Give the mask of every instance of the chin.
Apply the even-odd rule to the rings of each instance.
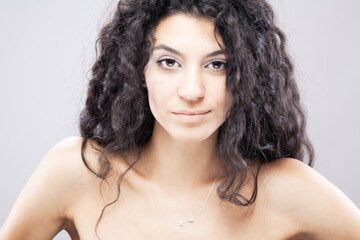
[[[211,132],[205,131],[198,131],[193,129],[191,130],[186,131],[184,130],[180,130],[174,133],[170,134],[174,139],[179,141],[186,142],[199,142],[203,141],[207,139],[213,135],[215,131],[209,131]]]

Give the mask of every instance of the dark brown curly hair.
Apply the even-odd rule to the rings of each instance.
[[[89,83],[86,104],[80,115],[80,129],[83,140],[81,154],[86,167],[99,178],[106,180],[112,165],[107,156],[113,154],[121,156],[130,151],[138,154],[138,162],[141,149],[151,138],[154,124],[154,118],[149,108],[147,89],[142,86],[144,79],[144,69],[149,59],[151,48],[154,42],[154,30],[161,20],[173,14],[184,13],[199,18],[211,19],[215,25],[214,34],[219,31],[226,48],[227,61],[226,86],[228,91],[234,100],[226,119],[219,129],[217,145],[222,164],[227,171],[227,176],[217,189],[218,198],[240,206],[252,204],[256,200],[258,171],[254,176],[255,181],[252,195],[249,199],[239,193],[244,184],[246,173],[254,162],[266,163],[284,157],[294,158],[313,166],[314,152],[313,147],[306,133],[306,116],[300,100],[299,90],[295,81],[293,64],[286,50],[286,36],[274,23],[274,14],[270,5],[264,0],[120,0],[115,13],[110,21],[102,29],[96,45],[97,56],[96,61],[91,70],[92,76]],[[102,147],[98,161],[100,167],[97,171],[91,168],[85,157],[86,144],[88,140],[92,140]],[[106,207],[119,199],[121,179],[136,161],[119,177],[117,198],[105,206],[99,218],[99,223]]]

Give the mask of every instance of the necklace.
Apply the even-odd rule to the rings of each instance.
[[[153,200],[150,193],[146,176],[146,171],[144,161],[144,152],[143,154],[143,164],[145,180],[148,194],[152,204],[154,207],[154,208],[159,215],[160,216],[167,221],[177,223],[178,226],[180,227],[184,226],[185,223],[194,223],[195,219],[195,218],[200,212],[206,203],[213,189],[215,183],[217,179],[220,175],[221,174],[223,169],[222,169],[218,175],[214,180],[209,192],[205,200],[201,206],[198,210],[193,216],[186,220],[177,220],[171,219],[161,214]]]

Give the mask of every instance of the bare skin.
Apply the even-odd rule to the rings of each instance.
[[[145,160],[150,192],[161,213],[171,219],[187,219],[195,213],[203,202],[215,178],[221,170],[218,156],[215,150],[219,126],[225,121],[227,108],[231,102],[227,95],[225,83],[226,75],[220,63],[226,59],[213,35],[213,23],[184,15],[176,15],[165,19],[157,27],[155,33],[156,42],[146,69],[145,76],[151,110],[155,118],[154,130],[151,138],[144,148]],[[255,203],[247,207],[239,207],[228,202],[220,202],[215,189],[222,180],[219,178],[207,203],[193,223],[186,223],[182,228],[160,217],[155,211],[150,201],[145,184],[142,161],[138,161],[122,180],[120,198],[107,208],[97,228],[97,233],[102,240],[113,239],[198,239],[294,240],[307,239],[332,240],[341,239],[353,240],[360,239],[360,211],[342,192],[311,168],[294,159],[286,158],[263,165],[259,174],[257,199]],[[24,239],[35,240],[50,239],[62,229],[66,229],[73,239],[98,240],[95,231],[103,205],[116,199],[117,179],[135,159],[132,153],[125,159],[115,156],[109,157],[113,167],[104,183],[86,168],[81,159],[81,137],[72,137],[64,140],[50,150],[21,193],[0,233],[0,239]],[[98,154],[89,144],[85,156],[92,168],[98,169]],[[241,193],[249,198],[252,191],[253,181],[249,173]],[[207,111],[202,118],[185,116],[184,110],[199,111]]]
[[[99,225],[98,232],[101,239],[250,239],[288,240],[293,239],[347,239],[352,240],[359,239],[360,214],[358,209],[342,192],[311,168],[294,159],[280,159],[261,167],[257,201],[249,207],[238,207],[229,203],[220,203],[214,191],[195,222],[186,224],[181,228],[175,224],[164,220],[155,212],[147,194],[144,177],[134,169],[130,170],[122,181],[120,199],[108,209]],[[95,226],[103,206],[103,201],[99,191],[100,180],[87,170],[80,157],[81,137],[72,137],[64,140],[51,149],[25,187],[1,230],[1,239],[50,239],[62,229],[66,229],[74,239],[96,239]],[[152,196],[164,215],[175,218],[186,218],[196,211],[210,188],[209,184],[180,196],[182,201],[175,201],[160,190],[161,186],[150,186]],[[129,165],[122,159],[113,159],[115,167],[112,176],[108,180],[110,185],[114,183],[118,172],[126,169]],[[109,201],[114,198],[114,188],[103,183],[102,187],[104,200]],[[98,153],[88,150],[86,155],[91,165],[95,167]],[[249,193],[251,182],[243,189],[245,195]]]

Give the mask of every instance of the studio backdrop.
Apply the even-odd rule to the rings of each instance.
[[[2,225],[22,188],[48,150],[63,138],[74,135],[79,135],[78,124],[78,116],[84,104],[87,83],[90,75],[89,71],[95,58],[95,41],[102,24],[106,22],[116,5],[116,1],[92,0],[51,0],[16,0],[10,1],[0,0],[0,112],[1,153],[0,162],[0,189],[2,194],[0,209],[0,225]],[[275,10],[278,24],[284,31],[288,40],[288,48],[295,65],[295,72],[308,118],[308,132],[315,148],[315,169],[345,193],[356,205],[360,208],[360,159],[359,155],[360,143],[360,78],[359,70],[360,62],[360,16],[358,12],[360,0],[314,0],[270,0]],[[70,239],[65,232],[61,232],[55,239]]]

